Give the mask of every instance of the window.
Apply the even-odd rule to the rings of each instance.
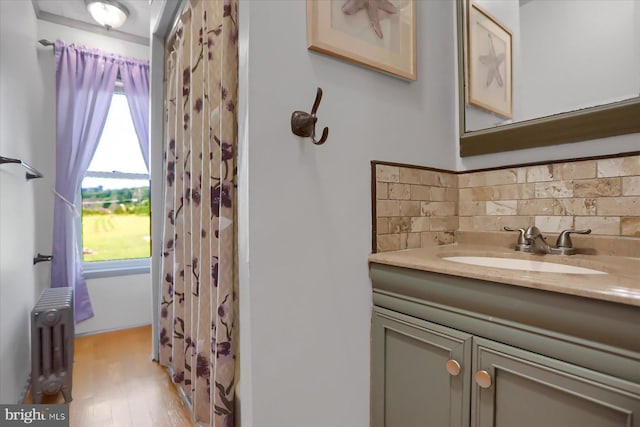
[[[90,165],[81,185],[82,215],[82,243],[85,271],[89,277],[108,275],[115,270],[119,274],[127,274],[148,271],[150,252],[150,197],[149,174],[142,155],[125,94],[117,91],[113,96],[104,129]]]

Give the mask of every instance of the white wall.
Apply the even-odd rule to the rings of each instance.
[[[148,59],[150,55],[148,46],[102,35],[46,21],[38,20],[38,37],[47,39],[51,41],[59,39],[68,44],[74,43],[84,45],[90,48],[95,48],[121,55],[128,56],[143,60]],[[52,48],[47,49],[52,50]]]
[[[329,56],[306,50],[306,6],[304,1],[240,1],[240,105],[240,239],[241,371],[242,424],[259,427],[362,426],[369,425],[369,392],[371,288],[366,258],[371,249],[370,161],[375,159],[455,169],[455,107],[454,88],[458,80],[452,69],[455,59],[453,23],[455,4],[449,1],[418,1],[418,81],[409,83]],[[320,147],[291,134],[289,119],[293,110],[310,110],[318,85],[325,91],[318,113],[318,128],[330,127],[328,142]]]
[[[93,306],[95,316],[76,325],[76,334],[89,334],[144,325],[151,323],[152,298],[151,300],[149,274],[88,279],[88,287]]]
[[[136,275],[87,280],[88,291],[93,305],[95,317],[76,326],[76,333],[85,334],[137,326],[151,323],[151,292],[150,273]],[[43,184],[39,187],[38,196],[40,207],[36,225],[39,238],[39,249],[44,253],[50,253],[52,245],[53,213],[54,196],[50,190],[55,184],[55,107],[55,58],[52,48],[39,47],[39,68],[40,78],[44,83],[41,103],[45,106],[46,114],[38,118],[46,136],[39,144],[39,148],[36,155],[46,171]],[[45,21],[38,20],[37,25],[38,39],[61,40],[68,44],[75,43],[117,54],[142,59],[149,59],[149,47]],[[41,283],[49,283],[50,267],[46,263],[38,270]]]
[[[0,167],[0,403],[16,403],[25,385],[30,366],[29,348],[30,312],[42,288],[36,273],[42,266],[32,266],[32,258],[40,248],[37,244],[36,215],[37,208],[36,195],[39,189],[45,185],[42,180],[25,181],[25,169],[19,166],[5,164]],[[38,74],[36,39],[36,20],[31,3],[23,1],[0,1],[0,156],[20,158],[38,168],[43,166],[37,153],[47,132],[37,124],[44,111],[40,99],[43,84]]]

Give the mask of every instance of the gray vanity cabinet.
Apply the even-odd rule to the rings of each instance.
[[[640,427],[640,397],[637,384],[633,384],[570,364],[480,338],[473,337],[473,352],[472,427],[562,427],[569,426],[592,427]],[[481,387],[476,380],[477,374]]]
[[[460,427],[469,426],[469,414],[471,359],[471,335],[452,329],[376,307],[373,314],[372,327],[372,426],[377,427],[451,426]]]
[[[640,387],[636,384],[517,348],[378,307],[374,307],[372,325],[372,427],[463,427],[541,427],[640,427]]]
[[[372,263],[370,270],[373,286],[371,408],[372,427],[543,427],[640,427],[640,307],[601,301],[527,288]]]

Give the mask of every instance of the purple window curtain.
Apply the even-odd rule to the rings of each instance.
[[[148,62],[137,61],[127,59],[121,64],[120,73],[123,83],[135,130],[137,134],[140,146],[147,169],[149,171],[149,113],[150,103],[149,80],[149,66]]]
[[[93,317],[93,311],[82,272],[82,254],[78,236],[81,231],[77,229],[78,222],[75,216],[75,204],[82,180],[88,168],[100,138],[105,123],[113,92],[119,65],[117,57],[81,46],[67,45],[58,40],[55,45],[56,67],[57,121],[55,204],[54,209],[53,252],[51,279],[51,287],[70,286],[74,287],[75,321],[78,322]]]

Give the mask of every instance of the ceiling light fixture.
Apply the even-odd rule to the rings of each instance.
[[[128,9],[120,3],[114,0],[85,0],[86,6],[93,19],[101,25],[108,29],[117,28],[123,25],[129,15]]]

